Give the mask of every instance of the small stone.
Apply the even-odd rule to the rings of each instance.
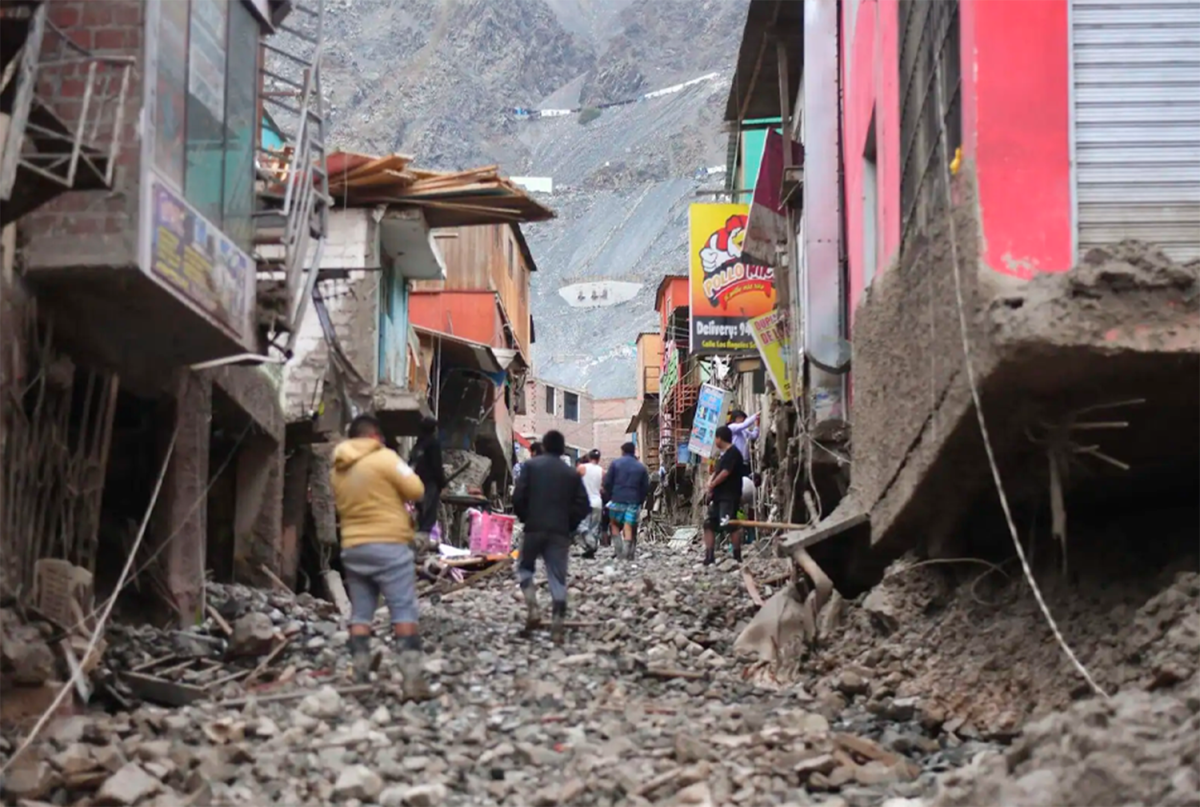
[[[162,786],[158,779],[150,775],[137,764],[129,762],[105,781],[96,795],[96,803],[104,805],[132,805],[159,792]]]
[[[51,758],[52,765],[65,775],[69,776],[97,769],[99,765],[91,754],[91,746],[80,743],[73,743]]]
[[[837,763],[832,754],[825,753],[812,756],[800,761],[795,765],[793,770],[803,777],[818,773],[828,775],[837,767]]]
[[[23,755],[6,774],[2,783],[3,793],[16,799],[38,799],[49,794],[55,784],[56,778],[52,769],[47,763],[35,760],[29,755]]]
[[[269,616],[261,613],[251,612],[238,619],[234,624],[228,652],[230,656],[260,656],[271,652],[275,642],[275,628]]]
[[[378,726],[383,726],[388,725],[391,721],[391,715],[386,706],[381,705],[372,713],[370,719],[372,723]]]
[[[894,768],[879,761],[871,761],[866,764],[858,767],[854,770],[854,778],[860,785],[871,786],[889,784],[897,780],[899,776]]]
[[[710,755],[710,746],[693,734],[687,733],[678,733],[675,738],[674,748],[676,761],[682,764],[688,764],[708,759]]]
[[[330,686],[323,686],[316,692],[307,696],[301,701],[299,709],[301,713],[314,718],[325,720],[337,718],[342,714],[343,709],[342,696]]]
[[[835,683],[835,688],[844,694],[849,696],[866,695],[869,691],[869,683],[859,675],[852,671],[844,671],[837,679]]]
[[[375,772],[363,765],[353,765],[343,769],[334,784],[333,795],[341,800],[354,799],[367,802],[374,802],[383,790],[383,781]]]
[[[442,803],[447,798],[448,792],[445,785],[438,783],[420,785],[409,788],[402,803],[408,807],[434,807]]]
[[[828,776],[828,782],[831,789],[839,789],[855,780],[855,767],[847,765],[842,765],[833,770]]]
[[[680,790],[676,795],[673,803],[682,807],[714,807],[714,802],[711,790],[706,782],[697,782]]]

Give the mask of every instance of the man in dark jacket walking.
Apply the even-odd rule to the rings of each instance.
[[[431,417],[425,417],[418,428],[418,439],[410,454],[409,463],[424,485],[424,495],[418,507],[417,542],[428,542],[430,534],[437,522],[441,491],[445,489],[448,483],[444,469],[442,453],[438,436],[438,421]]]
[[[582,479],[574,468],[565,464],[562,459],[565,452],[565,438],[558,431],[548,431],[543,438],[542,443],[545,453],[526,462],[515,487],[513,498],[514,511],[525,527],[518,562],[518,581],[526,602],[526,631],[532,631],[540,623],[536,593],[533,584],[537,558],[541,557],[546,571],[552,600],[552,641],[562,643],[565,633],[564,621],[567,607],[567,572],[569,552],[573,533],[590,512],[590,502]]]
[[[647,468],[636,457],[636,447],[631,441],[622,446],[622,456],[613,462],[605,475],[602,487],[609,499],[608,508],[613,539],[617,558],[634,559],[636,547],[635,533],[639,514],[649,492],[649,474]]]

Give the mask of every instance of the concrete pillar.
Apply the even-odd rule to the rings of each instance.
[[[312,464],[312,450],[307,446],[299,446],[286,457],[282,509],[281,566],[278,575],[290,586],[295,587],[308,506],[309,475]]]
[[[251,434],[245,438],[236,458],[237,498],[234,530],[235,540],[234,576],[236,581],[255,585],[268,586],[270,581],[262,571],[263,565],[278,576],[281,566],[282,501],[283,497],[284,467],[283,445],[267,436],[260,434]]]
[[[180,624],[185,627],[196,623],[203,616],[207,537],[207,509],[205,499],[209,469],[209,453],[212,405],[210,382],[187,370],[179,387],[179,398],[164,401],[160,428],[164,453],[173,430],[178,426],[174,452],[170,461],[153,517],[153,536],[157,545],[167,541],[160,557],[166,576],[168,593],[177,610]]]

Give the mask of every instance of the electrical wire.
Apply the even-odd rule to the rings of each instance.
[[[949,223],[950,249],[955,291],[966,375],[989,466],[1008,528],[1023,571],[1041,611],[1061,649],[1094,692],[1107,700],[1111,697],[1099,686],[1068,644],[1052,615],[1034,578],[1018,534],[1000,473],[983,411],[974,367],[962,286],[957,237],[952,200],[944,104],[942,94],[942,74],[940,60],[935,60],[935,80],[938,103],[939,138],[942,154],[941,164],[946,200],[946,212]]]

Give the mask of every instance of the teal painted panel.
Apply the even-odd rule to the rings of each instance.
[[[407,280],[393,268],[384,270],[381,278],[380,299],[379,358],[378,374],[381,381],[387,381],[401,387],[407,385],[408,353],[408,305],[409,293]]]
[[[743,175],[740,187],[749,191],[737,201],[748,201],[752,196],[752,192],[755,187],[760,166],[762,153],[766,135],[766,130],[759,129],[744,131],[742,137],[742,167]]]
[[[261,142],[263,147],[268,149],[281,150],[285,144],[283,139],[279,134],[264,121],[261,128]]]

